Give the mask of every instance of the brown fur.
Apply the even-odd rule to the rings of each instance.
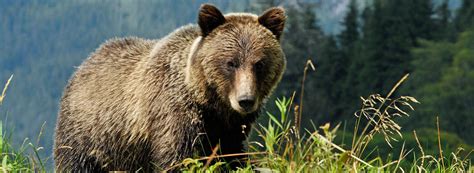
[[[279,8],[273,8],[260,17],[249,14],[230,14],[223,17],[217,8],[210,5],[202,5],[199,15],[199,27],[193,25],[185,26],[159,40],[146,40],[138,38],[115,39],[107,42],[98,49],[81,65],[71,79],[64,92],[57,124],[54,157],[57,170],[91,171],[132,170],[142,169],[148,171],[156,169],[152,164],[161,168],[166,168],[181,161],[196,151],[204,155],[208,154],[215,145],[220,144],[222,154],[241,152],[243,148],[242,142],[246,137],[252,124],[258,115],[258,111],[281,78],[285,65],[285,59],[278,40],[283,27],[274,27],[276,18],[283,25],[285,18],[283,10]],[[241,95],[255,96],[254,108],[244,109],[234,104]]]

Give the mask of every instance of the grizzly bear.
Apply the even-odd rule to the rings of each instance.
[[[178,29],[162,39],[154,40],[135,38],[113,39],[103,44],[80,65],[66,87],[61,100],[55,136],[54,157],[57,172],[74,171],[96,172],[125,170],[132,171],[139,170],[156,171],[168,168],[197,153],[204,156],[212,153],[213,148],[219,146],[219,154],[226,154],[243,152],[243,143],[258,115],[260,109],[280,80],[285,68],[286,60],[279,41],[283,30],[286,17],[283,9],[278,7],[270,8],[260,16],[246,13],[232,13],[224,15],[214,6],[207,4],[201,6],[198,15],[198,25],[188,25]]]

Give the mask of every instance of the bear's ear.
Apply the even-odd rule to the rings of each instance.
[[[207,36],[211,31],[220,25],[224,23],[225,23],[225,19],[221,12],[214,6],[209,4],[204,4],[200,7],[198,19],[198,24],[201,29],[203,37]]]
[[[267,28],[275,35],[277,39],[279,39],[283,31],[286,18],[285,11],[283,8],[279,7],[274,7],[267,10],[258,18],[258,22],[262,25]]]

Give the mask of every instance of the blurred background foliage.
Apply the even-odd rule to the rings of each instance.
[[[452,151],[458,146],[471,147],[474,143],[474,1],[468,0],[313,0],[246,0],[238,1],[216,0],[141,0],[137,1],[125,0],[76,0],[66,1],[44,0],[2,0],[0,4],[0,81],[6,81],[11,74],[15,75],[0,111],[1,115],[5,117],[7,126],[14,129],[17,144],[26,137],[35,138],[38,134],[42,124],[46,122],[41,146],[45,147],[44,155],[50,157],[59,98],[68,79],[80,63],[105,40],[116,37],[135,36],[150,38],[160,38],[182,25],[195,22],[198,9],[201,3],[209,2],[215,4],[224,12],[241,11],[260,13],[270,6],[284,6],[287,10],[288,19],[282,44],[288,60],[287,70],[275,96],[289,96],[300,88],[304,64],[310,58],[317,66],[316,72],[309,73],[305,86],[303,126],[310,128],[312,122],[317,125],[342,122],[346,127],[353,127],[353,113],[360,108],[360,97],[375,93],[386,94],[395,83],[406,73],[413,74],[397,94],[414,96],[421,102],[408,119],[401,121],[408,146],[417,147],[410,132],[416,128],[422,141],[435,140],[436,116],[439,116],[443,139]],[[383,156],[391,149],[378,147],[377,151]],[[350,133],[351,129],[345,129],[344,133]],[[432,146],[434,153],[437,146]]]

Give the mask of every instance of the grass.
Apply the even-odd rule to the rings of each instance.
[[[38,141],[34,144],[27,137],[19,147],[13,146],[11,142],[12,132],[5,132],[3,128],[3,123],[4,122],[0,121],[0,148],[1,158],[0,171],[5,172],[47,172],[44,163],[46,159],[40,158],[39,153],[43,148],[38,146],[43,130],[41,130],[38,136]],[[0,96],[0,106],[1,106],[6,95],[6,92],[11,81],[13,77],[13,74],[8,80],[5,85],[3,91]]]
[[[303,105],[294,104],[295,93],[289,98],[276,99],[275,104],[280,112],[276,114],[267,112],[268,120],[267,124],[258,124],[252,131],[257,134],[259,139],[252,141],[247,141],[248,152],[238,154],[246,156],[241,162],[243,166],[232,172],[253,172],[257,171],[268,172],[470,172],[474,171],[470,157],[472,150],[466,152],[463,147],[449,153],[443,152],[442,137],[446,137],[440,132],[439,122],[437,122],[437,129],[434,133],[437,137],[430,145],[437,145],[438,153],[425,152],[415,130],[412,134],[416,142],[416,147],[408,148],[405,142],[401,142],[408,133],[400,132],[401,128],[396,121],[396,117],[408,117],[410,111],[414,111],[413,104],[419,103],[414,97],[406,96],[392,96],[398,87],[408,78],[408,73],[398,82],[394,86],[389,93],[384,96],[377,94],[373,94],[366,97],[361,97],[361,109],[354,114],[355,125],[350,145],[338,145],[335,141],[337,134],[341,134],[340,124],[332,125],[328,123],[318,127],[313,124],[313,130],[306,129],[300,132],[300,121],[303,115],[301,109]],[[204,157],[189,158],[181,163],[181,172],[212,172],[220,169],[227,170],[226,163],[219,159],[227,156],[212,155]],[[378,141],[382,137],[383,143],[378,142],[377,145],[388,145],[392,150],[392,157],[374,155],[373,142]],[[299,98],[303,100],[305,75],[303,79],[301,92]],[[309,66],[315,69],[309,60],[305,68],[305,74]],[[211,165],[203,163],[214,159],[218,161]],[[428,139],[424,136],[424,141]]]
[[[408,78],[408,74],[399,81],[387,95],[373,94],[366,97],[361,97],[361,109],[354,114],[355,127],[352,134],[342,135],[351,137],[349,145],[341,144],[337,139],[338,135],[347,133],[339,130],[340,124],[325,124],[319,127],[313,124],[313,129],[307,129],[301,130],[300,125],[303,114],[302,109],[303,105],[294,103],[295,93],[290,97],[278,99],[274,103],[280,112],[276,113],[265,112],[269,122],[253,126],[253,133],[257,133],[258,139],[253,141],[246,141],[248,152],[225,155],[217,155],[217,147],[213,155],[203,157],[187,158],[173,168],[177,167],[184,172],[212,172],[226,170],[229,165],[220,159],[232,156],[245,156],[241,162],[243,166],[232,171],[235,172],[253,172],[257,171],[266,172],[473,172],[474,168],[471,162],[471,151],[461,148],[451,152],[445,152],[443,146],[442,139],[448,136],[440,131],[439,122],[435,131],[419,130],[424,137],[420,139],[415,130],[413,133],[401,132],[395,117],[408,117],[410,112],[414,110],[412,105],[419,103],[415,98],[408,96],[393,97],[395,90]],[[0,141],[1,161],[0,170],[4,172],[47,172],[44,163],[45,159],[37,154],[43,149],[38,146],[39,140],[34,144],[27,138],[18,149],[11,145],[11,133],[7,134],[3,130],[2,122],[0,124]],[[373,148],[374,143],[378,145],[387,145],[392,148],[391,156],[378,156]],[[400,141],[411,134],[412,139],[416,141],[416,146],[408,145]],[[0,107],[3,100],[12,77],[9,78],[0,96]],[[305,68],[305,74],[309,66],[314,70],[312,63],[308,61]],[[426,134],[436,134],[437,140],[432,137],[427,140]],[[303,101],[304,88],[302,88],[299,97]],[[432,147],[426,149],[427,145],[436,146],[434,152]],[[301,85],[304,86],[305,75]],[[38,139],[42,136],[40,131]]]

